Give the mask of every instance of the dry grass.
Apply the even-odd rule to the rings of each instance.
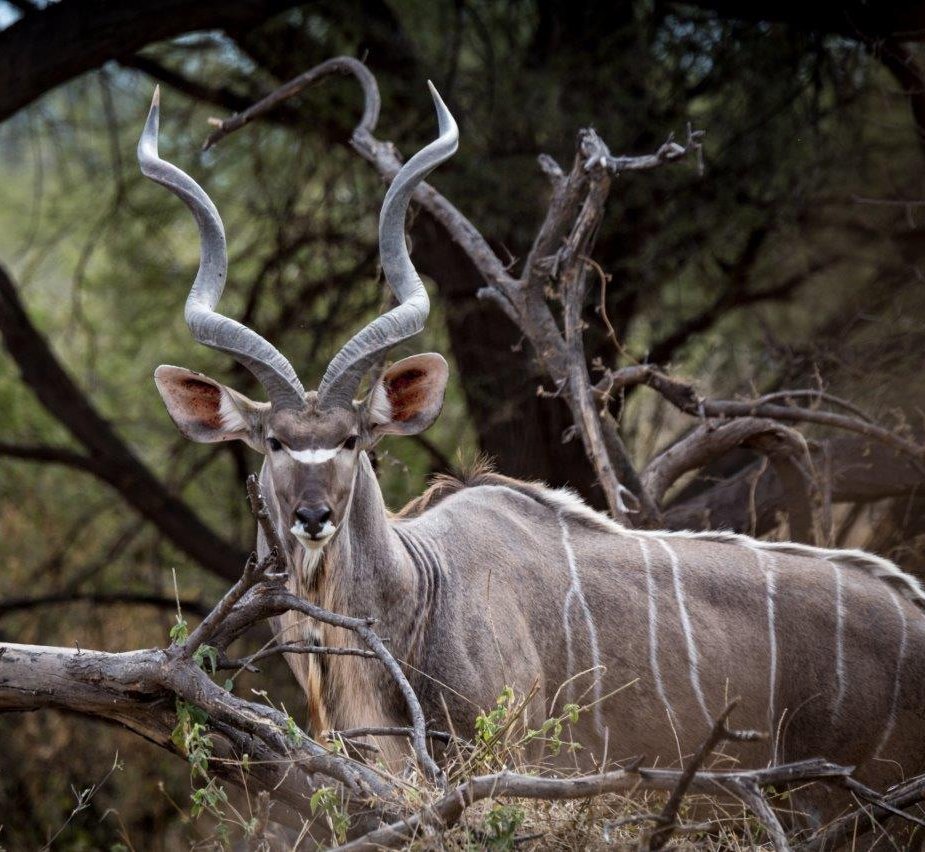
[[[669,794],[636,788],[626,793],[611,793],[587,798],[557,801],[503,797],[480,800],[465,810],[458,823],[442,830],[428,829],[402,848],[414,850],[563,850],[637,849],[657,823],[653,817],[661,813]],[[507,689],[499,698],[496,707],[482,713],[477,719],[475,740],[451,743],[444,757],[451,790],[473,778],[503,771],[563,779],[576,778],[588,772],[568,756],[582,753],[582,745],[572,737],[572,725],[590,706],[567,705],[564,714],[550,718],[540,729],[531,729],[525,715],[533,695],[517,696]],[[772,848],[764,829],[741,803],[731,798],[691,795],[683,801],[675,834],[668,843],[669,848],[694,848],[708,850],[736,850]],[[406,790],[409,812],[419,812],[445,795],[437,787],[421,784],[419,775],[393,778]],[[719,752],[711,758],[706,768],[729,769],[729,757]],[[596,772],[618,769],[617,763],[594,767]],[[785,796],[773,804],[786,808]],[[337,839],[330,835],[325,839],[332,843]],[[315,822],[314,832],[323,826]]]

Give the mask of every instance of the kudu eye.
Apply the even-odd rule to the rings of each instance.
[[[343,448],[349,450],[353,450],[356,446],[358,440],[358,436],[352,435],[345,439],[342,445]]]
[[[282,449],[282,443],[278,439],[274,437],[267,438],[267,443],[271,450],[275,452]]]

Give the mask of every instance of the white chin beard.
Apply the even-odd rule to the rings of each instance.
[[[326,545],[333,535],[337,528],[327,522],[322,530],[324,534],[322,538],[316,539],[305,533],[300,524],[293,525],[290,531],[308,551],[320,551]]]

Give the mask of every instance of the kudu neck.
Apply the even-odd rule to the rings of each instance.
[[[359,457],[350,507],[342,527],[326,550],[320,583],[321,596],[330,606],[350,615],[378,618],[384,636],[401,626],[398,622],[418,609],[418,576],[409,554],[393,527],[376,477],[365,451]]]

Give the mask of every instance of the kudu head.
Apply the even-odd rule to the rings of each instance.
[[[200,231],[200,266],[185,307],[185,318],[196,341],[231,355],[252,372],[268,393],[269,402],[256,402],[204,375],[178,367],[162,365],[155,372],[155,382],[172,419],[184,436],[201,443],[240,440],[265,456],[264,473],[270,480],[281,524],[309,549],[319,549],[330,540],[347,515],[361,453],[386,434],[414,434],[427,428],[441,411],[448,372],[446,361],[437,353],[419,354],[397,362],[381,373],[363,401],[354,400],[364,375],[396,345],[423,330],[429,311],[429,298],[410,260],[404,233],[406,213],[414,190],[430,171],[451,156],[458,146],[458,127],[435,89],[430,85],[439,124],[439,137],[412,157],[397,173],[386,195],[380,215],[379,238],[382,271],[399,304],[353,336],[329,364],[317,391],[306,392],[290,363],[273,345],[249,328],[214,311],[226,281],[227,259],[224,229],[215,205],[192,178],[158,156],[158,92],[155,96],[137,150],[142,173],[172,191],[190,207]]]

